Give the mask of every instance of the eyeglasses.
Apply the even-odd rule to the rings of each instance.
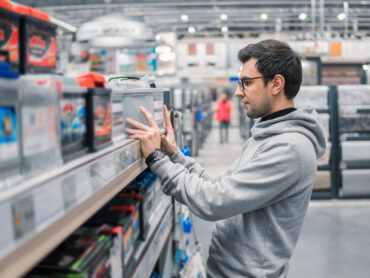
[[[245,87],[249,85],[248,81],[258,79],[265,78],[262,76],[258,76],[260,77],[244,77],[238,80],[238,84],[241,90],[244,92],[245,88]]]

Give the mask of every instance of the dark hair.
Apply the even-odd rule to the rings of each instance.
[[[257,59],[256,66],[259,72],[263,75],[264,79],[265,85],[271,80],[273,79],[276,74],[281,74],[285,79],[285,86],[284,91],[287,98],[290,99],[294,98],[298,93],[302,80],[302,67],[300,58],[297,53],[293,51],[287,43],[276,40],[268,39],[270,40],[264,40],[257,43],[248,45],[239,51],[238,58],[243,64],[253,58]]]

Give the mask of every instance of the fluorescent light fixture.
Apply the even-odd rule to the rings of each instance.
[[[228,20],[228,15],[226,14],[221,14],[220,17],[221,20],[224,21]]]
[[[306,20],[307,18],[307,14],[304,12],[303,12],[299,14],[298,18],[302,21]]]
[[[160,45],[162,46],[158,46],[155,48],[155,52],[158,53],[167,53],[171,52],[171,48],[170,47],[165,45]]]
[[[337,16],[338,20],[342,20],[341,21],[345,19],[346,17],[347,16],[343,13],[339,13]]]
[[[222,26],[221,29],[221,31],[225,33],[228,32],[228,26]]]
[[[267,20],[268,18],[268,14],[264,13],[263,12],[260,16],[260,19],[263,20]]]
[[[50,16],[49,17],[50,19],[52,23],[53,23],[71,32],[75,33],[77,31],[77,27],[76,27],[65,22]]]
[[[189,20],[189,18],[187,14],[182,14],[181,17],[180,17],[183,22],[188,22]]]
[[[164,53],[160,55],[159,54],[159,59],[164,62],[168,62],[174,60],[176,56],[175,53],[171,52],[172,53]]]
[[[158,33],[155,37],[156,42],[157,41],[161,40],[161,37]]]
[[[189,26],[188,28],[188,32],[191,33],[195,33],[196,32],[196,28],[192,26]]]

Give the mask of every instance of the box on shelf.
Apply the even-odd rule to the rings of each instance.
[[[21,77],[20,92],[21,118],[21,136],[22,146],[21,150],[22,160],[22,172],[27,175],[47,170],[62,165],[62,161],[60,143],[60,112],[59,108],[60,80],[47,79],[36,75],[29,75]]]
[[[88,88],[86,112],[87,120],[87,138],[90,151],[96,151],[112,144],[112,122],[111,99],[111,90],[104,88],[105,78],[98,74],[91,73],[86,75],[78,77],[78,82],[81,87]]]
[[[67,162],[75,158],[82,156],[88,152],[87,135],[86,105],[87,103],[87,89],[78,86],[76,78],[62,78],[62,88],[63,94],[60,102],[61,114],[61,135],[62,153],[64,161]]]
[[[97,277],[98,273],[100,277],[109,277],[111,272],[110,265],[110,258],[111,236],[108,234],[100,234],[99,229],[81,228],[77,230],[61,244],[48,256],[35,267],[26,277],[82,277]]]
[[[20,57],[19,52],[19,31],[21,15],[18,14],[12,11],[12,4],[5,1],[0,4],[0,19],[1,17],[0,24],[0,50],[4,51],[8,54],[8,58],[10,63],[13,70],[19,71],[19,61]],[[5,62],[5,56],[2,56],[0,61]]]
[[[126,137],[125,134],[124,127],[123,104],[123,93],[113,89],[112,93],[112,100],[111,98],[112,104],[112,137],[113,141],[118,141]]]
[[[88,227],[99,227],[103,225],[108,225],[112,227],[122,227],[122,265],[127,266],[130,261],[133,254],[133,238],[132,215],[123,211],[110,211],[106,205],[105,207],[100,210],[100,211],[87,221],[84,225]]]
[[[370,180],[370,169],[344,169],[346,170],[342,170],[342,185],[341,196],[362,195],[370,195],[370,186],[368,181]]]
[[[23,73],[55,73],[56,67],[56,30],[57,26],[55,24],[51,23],[49,17],[43,12],[31,9],[28,15],[22,15],[20,22],[20,71]]]
[[[0,182],[5,179],[19,174],[20,173],[21,153],[20,120],[19,91],[19,80],[17,79],[0,78]]]
[[[140,212],[139,205],[139,201],[135,199],[117,196],[111,200],[108,204],[108,210],[113,211],[122,211],[128,213],[132,216],[132,227],[133,241],[137,240],[140,236],[140,225],[141,227],[140,221],[139,210]]]

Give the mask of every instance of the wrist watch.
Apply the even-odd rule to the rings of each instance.
[[[149,168],[151,166],[155,163],[153,162],[155,162],[160,160],[165,157],[165,154],[159,149],[154,149],[146,159],[145,162]]]

